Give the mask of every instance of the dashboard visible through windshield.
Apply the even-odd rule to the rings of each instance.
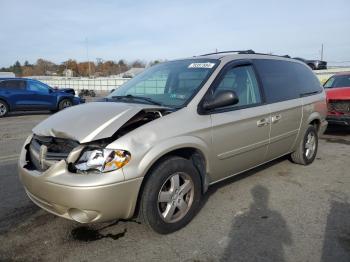
[[[190,59],[186,60],[182,60],[166,62],[153,66],[135,77],[111,93],[107,98],[118,100],[124,98],[136,103],[149,103],[178,108],[186,105],[203,85],[212,73],[219,63],[219,60],[213,59]]]

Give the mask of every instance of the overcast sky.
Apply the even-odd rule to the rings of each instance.
[[[33,63],[40,57],[59,63],[70,58],[80,61],[87,61],[87,41],[89,58],[95,62],[97,57],[106,60],[118,60],[122,58],[129,60],[140,59],[147,61],[157,59],[170,59],[196,55],[221,50],[253,49],[257,52],[272,52],[276,54],[286,54],[308,58],[319,58],[322,42],[324,46],[324,58],[329,61],[350,61],[350,0],[263,0],[250,1],[246,0],[178,1],[138,1],[134,0],[124,1],[72,1],[0,0],[0,66],[8,66],[18,60],[22,63],[26,60]]]

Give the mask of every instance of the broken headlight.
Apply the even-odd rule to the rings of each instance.
[[[129,152],[124,150],[100,149],[91,149],[89,150],[85,150],[76,163],[75,166],[76,169],[83,172],[90,171],[109,172],[121,168],[125,165],[130,161],[131,156]]]

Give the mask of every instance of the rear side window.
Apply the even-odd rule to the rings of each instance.
[[[320,82],[313,72],[305,65],[298,63],[294,63],[292,62],[294,68],[295,68],[298,81],[298,86],[300,90],[300,95],[304,96],[307,95],[320,92],[324,89],[323,88]]]
[[[0,82],[0,88],[5,89],[22,90],[26,88],[26,84],[25,81],[21,80],[5,80]]]
[[[254,61],[258,70],[262,81],[265,92],[267,102],[270,103],[278,102],[287,100],[299,98],[303,95],[306,95],[322,91],[322,87],[314,74],[305,66],[299,63],[280,60],[272,60],[263,59]]]

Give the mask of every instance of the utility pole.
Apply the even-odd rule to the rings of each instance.
[[[88,38],[86,38],[86,49],[88,64],[88,70],[89,78],[91,75],[91,68],[89,58],[89,49],[88,42]]]
[[[321,49],[321,61],[323,61],[323,44],[322,42]]]

